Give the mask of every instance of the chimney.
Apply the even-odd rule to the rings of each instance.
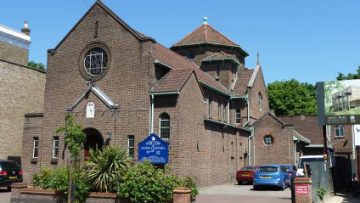
[[[21,28],[21,32],[28,36],[30,36],[30,34],[31,30],[29,28],[28,21],[24,21],[24,25],[22,29]]]

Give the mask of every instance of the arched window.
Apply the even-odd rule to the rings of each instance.
[[[259,92],[258,99],[259,112],[260,111],[262,111],[262,109],[263,101],[262,103],[263,98],[261,92]]]
[[[170,118],[168,114],[166,113],[162,113],[159,117],[159,135],[162,139],[167,140],[170,138]]]

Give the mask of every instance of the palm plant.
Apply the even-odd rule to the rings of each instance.
[[[90,150],[90,155],[88,160],[84,162],[83,170],[81,174],[84,178],[86,180],[90,182],[95,190],[98,191],[105,192],[114,191],[114,183],[121,181],[121,177],[125,174],[130,165],[130,160],[128,159],[126,151],[117,147],[109,146],[102,150]]]

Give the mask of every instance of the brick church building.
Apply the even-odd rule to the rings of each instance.
[[[44,105],[43,112],[26,114],[23,148],[23,166],[27,173],[25,180],[31,180],[31,174],[42,167],[56,167],[66,164],[66,154],[64,157],[64,135],[55,133],[56,129],[64,125],[64,119],[67,113],[73,114],[76,120],[82,124],[87,137],[82,156],[87,156],[89,149],[97,149],[110,145],[116,145],[127,149],[129,156],[137,160],[137,144],[153,132],[169,143],[169,162],[175,174],[182,176],[192,176],[201,185],[213,185],[234,181],[236,171],[243,166],[254,163],[255,148],[255,143],[264,146],[262,139],[265,134],[275,133],[283,127],[270,131],[264,125],[256,126],[263,121],[258,119],[270,115],[266,87],[261,67],[259,63],[253,69],[245,67],[245,58],[249,55],[240,46],[223,35],[206,22],[168,49],[151,38],[133,29],[122,20],[100,1],[96,1],[94,4],[56,47],[48,50],[48,58]],[[293,128],[280,135],[286,137],[286,147],[294,147],[294,137],[298,137]],[[294,151],[289,150],[288,159],[281,162],[293,161]],[[271,119],[275,120],[277,125],[285,126],[272,114]],[[257,136],[261,141],[255,142]]]

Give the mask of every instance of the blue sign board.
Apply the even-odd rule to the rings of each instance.
[[[168,162],[168,144],[155,134],[151,133],[148,137],[138,144],[138,160],[141,161],[147,160],[151,162],[153,164],[167,164]]]

